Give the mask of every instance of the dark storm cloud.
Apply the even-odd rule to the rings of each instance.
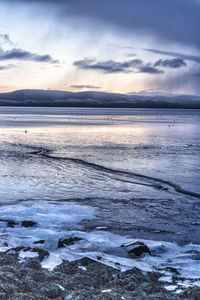
[[[119,62],[111,60],[102,62],[96,62],[96,60],[92,59],[87,59],[87,58],[82,60],[76,61],[73,63],[77,68],[87,70],[96,70],[107,74],[110,73],[126,73],[133,72],[142,73],[157,74],[161,74],[165,72],[152,66],[149,63],[145,65],[141,59],[134,59],[122,62]]]
[[[140,69],[139,67],[139,72],[142,73],[157,74],[163,74],[164,72],[164,71],[148,65],[144,66],[143,65]]]
[[[185,66],[187,66],[184,60],[180,58],[175,58],[173,59],[167,59],[163,60],[161,59],[154,63],[154,67],[158,67],[159,66],[164,67],[175,68],[179,68]]]
[[[101,87],[90,85],[71,85],[72,88],[79,89],[86,89],[84,88],[91,89],[100,89]]]
[[[122,72],[123,73],[127,73],[131,71],[131,68],[138,67],[141,65],[142,65],[142,60],[138,59],[135,59],[127,61],[121,62],[117,62],[112,60],[101,62],[96,62],[96,60],[90,59],[85,59],[77,61],[76,61],[72,64],[75,64],[73,65],[80,69],[91,70],[95,70],[100,71],[104,73],[118,73]]]
[[[28,2],[28,6],[31,3],[39,3],[42,5],[48,5],[48,9],[52,9],[57,14],[59,23],[61,16],[65,21],[70,16],[93,21],[93,25],[95,29],[95,20],[104,24],[109,24],[121,29],[126,33],[130,33],[133,34],[139,30],[141,34],[145,36],[150,34],[165,42],[174,42],[188,45],[192,45],[200,49],[200,40],[199,36],[200,20],[200,4],[195,0],[169,0],[165,1],[157,0],[125,0],[108,0],[95,1],[93,0],[78,0],[74,1],[66,0],[55,1],[51,0],[33,0]],[[16,0],[15,3],[22,3],[27,6],[27,0]],[[12,2],[12,0],[3,0],[5,3]]]
[[[200,63],[200,56],[190,55],[185,54],[176,52],[164,51],[153,49],[145,49],[146,51],[151,52],[157,54],[165,55],[169,56],[176,57],[180,58],[184,60],[187,60],[195,62]]]
[[[25,51],[21,49],[13,48],[13,49],[5,51],[1,49],[0,50],[0,61],[13,60],[33,61],[38,62],[53,63],[51,64],[58,63],[58,60],[53,60],[50,55],[40,55],[26,51]]]

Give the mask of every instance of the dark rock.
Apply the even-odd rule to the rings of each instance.
[[[5,250],[5,254],[13,254],[14,251],[17,255],[21,250],[27,249],[25,248],[26,247],[21,246],[17,247],[11,248],[6,251]]]
[[[200,298],[200,291],[199,287],[193,287],[189,288],[180,295],[181,297],[181,299],[195,300],[199,300]]]
[[[7,226],[11,228],[13,228],[18,225],[20,224],[19,223],[12,220],[8,220],[8,219],[6,220],[0,219],[0,222],[7,222]],[[25,221],[27,220],[21,222],[21,224],[20,222],[21,226],[26,227],[32,227],[37,225],[37,223],[33,221]]]
[[[45,240],[39,240],[34,242],[32,243],[34,244],[44,244]]]
[[[2,259],[0,261],[0,265],[7,265],[5,266],[10,265],[15,265],[17,261],[17,257],[8,254],[8,255],[4,255]],[[5,253],[6,254],[7,250]]]
[[[31,278],[36,282],[45,282],[47,280],[47,276],[42,272],[37,272],[39,271],[35,272],[37,271],[33,272],[32,271]]]
[[[33,227],[37,225],[37,223],[33,221],[24,221],[20,224],[24,227]]]
[[[42,269],[41,264],[37,261],[39,260],[34,259],[30,259],[26,261],[24,265],[25,268],[29,268],[35,270],[40,270]]]
[[[23,251],[25,252],[30,251],[34,252],[38,254],[38,259],[41,261],[43,261],[44,258],[49,256],[49,252],[48,251],[43,249],[37,248],[25,247],[22,246],[18,247],[12,248],[6,251],[5,250],[5,254],[11,254],[13,250],[17,255],[18,255],[20,251],[24,250]]]
[[[18,223],[12,220],[4,219],[0,219],[0,222],[6,222],[8,227],[13,228],[17,225],[18,225]]]
[[[57,286],[54,286],[47,290],[47,289],[43,292],[44,296],[48,297],[46,298],[54,299],[62,296],[63,295],[63,291]]]
[[[72,262],[64,261],[52,271],[44,270],[37,259],[28,259],[20,264],[17,259],[17,255],[5,255],[5,253],[0,253],[0,299],[21,300],[31,299],[32,300],[58,299],[79,300],[118,300],[122,299],[149,300],[200,300],[200,287],[192,287],[179,294],[169,291],[164,288],[165,284],[157,280],[161,274],[153,272],[144,273],[140,270],[136,268],[123,272],[114,268],[105,265],[98,261],[86,257]],[[79,266],[86,266],[88,271],[84,271]],[[24,247],[17,247],[19,248],[28,249]]]
[[[46,250],[38,248],[30,248],[31,251],[38,253],[38,259],[41,261],[43,261],[44,258],[49,256],[49,252]]]
[[[19,224],[13,221],[8,221],[7,224],[8,227],[13,228],[17,225]]]
[[[181,274],[177,271],[177,269],[176,268],[167,266],[165,269],[167,270],[165,271],[168,271],[177,275]]]
[[[131,255],[138,257],[142,256],[144,254],[150,254],[151,256],[151,253],[148,247],[143,243],[139,241],[135,242],[131,244],[126,245],[122,245],[122,247],[125,247],[128,253]]]
[[[57,266],[54,270],[55,273],[59,273],[58,272],[63,274],[72,275],[76,273],[78,269],[77,263],[76,265],[74,262],[69,262],[64,260],[61,264]]]
[[[82,238],[76,237],[71,237],[67,239],[59,239],[57,248],[62,248],[69,245],[72,245],[76,242],[82,240]]]

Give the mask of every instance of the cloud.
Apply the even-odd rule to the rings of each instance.
[[[112,60],[100,62],[96,62],[96,60],[94,59],[89,59],[85,58],[85,59],[77,61],[73,63],[77,68],[87,70],[96,70],[102,72],[106,74],[111,73],[128,73],[132,72],[143,73],[156,74],[160,74],[164,73],[164,71],[156,68],[154,67],[149,63],[145,65],[141,59],[134,59],[122,62],[117,62]]]
[[[68,20],[69,16],[77,18],[79,20],[84,18],[92,21],[93,27],[95,27],[95,23],[99,22],[107,26],[108,24],[121,30],[127,34],[131,33],[133,35],[136,31],[146,36],[146,35],[156,37],[158,41],[177,43],[184,45],[194,46],[200,50],[199,27],[200,29],[200,8],[199,1],[195,0],[169,0],[165,1],[157,0],[125,0],[108,0],[95,1],[93,0],[78,0],[74,1],[64,0],[57,1],[49,0],[30,0],[29,3],[38,4],[45,6],[48,6],[48,10],[52,10],[57,16],[58,21]],[[27,0],[15,0],[14,3],[22,3],[27,6]],[[7,3],[14,1],[12,0],[6,0]],[[34,8],[36,13],[38,12],[38,8]]]
[[[0,66],[0,71],[2,70],[6,70],[9,69],[5,66]]]
[[[160,66],[163,67],[175,68],[179,68],[183,66],[187,66],[187,65],[183,59],[179,58],[175,58],[173,59],[167,59],[163,60],[161,59],[154,63],[154,67]]]
[[[15,66],[11,64],[9,64],[5,66],[1,66],[0,64],[0,71],[4,70],[8,70],[12,68],[15,68]]]
[[[126,57],[134,57],[138,55],[132,53],[128,53],[127,52]]]
[[[140,67],[138,72],[141,73],[157,74],[163,74],[164,72],[164,71],[153,67],[148,65]]]
[[[142,60],[138,59],[135,59],[127,61],[121,62],[117,62],[112,60],[100,62],[96,62],[96,60],[92,59],[87,59],[87,58],[82,60],[76,61],[72,64],[75,64],[73,65],[80,69],[91,70],[96,70],[105,73],[118,73],[123,72],[121,73],[126,73],[130,72],[132,68],[142,65]]]
[[[90,85],[71,85],[72,88],[79,89],[86,89],[84,88],[89,89],[100,89],[101,87]]]
[[[2,49],[0,49],[0,61],[13,60],[34,61],[37,62],[53,63],[52,64],[58,63],[58,60],[53,60],[51,56],[49,55],[40,55],[26,51],[25,51],[21,49],[13,48],[13,49],[5,51]]]
[[[200,95],[200,87],[199,82],[200,70],[198,65],[193,66],[195,67],[188,69],[184,69],[187,71],[181,73],[177,76],[176,72],[174,73],[170,73],[170,75],[166,75],[164,78],[160,76],[153,77],[153,75],[149,80],[149,87],[154,88],[160,89],[171,92],[177,93],[198,94]]]
[[[13,42],[11,40],[9,35],[7,34],[0,34],[0,44],[4,44],[13,45]]]
[[[153,49],[145,49],[146,51],[158,54],[165,55],[169,56],[176,57],[180,58],[184,60],[187,60],[195,62],[200,63],[200,56],[190,55],[185,54],[176,52],[164,51]]]

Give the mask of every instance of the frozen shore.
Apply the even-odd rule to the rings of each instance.
[[[42,268],[39,260],[34,258],[27,259],[23,262],[19,262],[16,255],[1,253],[0,258],[0,298],[3,299],[55,299],[89,299],[141,299],[169,299],[187,299],[193,300],[200,299],[200,287],[191,287],[181,292],[177,293],[168,290],[164,287],[165,283],[158,280],[161,274],[153,272],[142,273],[139,269],[135,268],[124,272],[88,258],[83,258],[73,262],[64,261],[52,271]]]

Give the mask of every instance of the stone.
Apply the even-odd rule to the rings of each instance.
[[[138,241],[127,245],[122,245],[122,247],[125,247],[129,255],[130,253],[131,257],[132,255],[136,257],[139,257],[143,255],[144,254],[149,254],[151,255],[150,249],[142,242]]]
[[[38,259],[41,261],[43,261],[44,258],[49,256],[49,252],[46,250],[38,248],[34,248],[21,246],[19,247],[12,248],[6,251],[5,250],[5,254],[13,254],[11,253],[19,255],[20,251],[22,251],[26,252],[31,251],[38,254]]]
[[[13,221],[8,221],[7,224],[8,227],[13,228],[17,225],[19,224]]]
[[[82,240],[82,238],[76,237],[71,237],[67,239],[59,239],[57,248],[62,248],[69,245],[72,245],[76,242]]]
[[[34,244],[44,244],[45,240],[39,240],[34,242],[32,243]]]
[[[30,259],[26,261],[24,265],[25,268],[29,268],[31,269],[40,271],[42,269],[41,264],[37,261],[39,260],[34,259]]]
[[[21,225],[24,227],[33,227],[37,225],[37,223],[33,221],[22,221]]]

